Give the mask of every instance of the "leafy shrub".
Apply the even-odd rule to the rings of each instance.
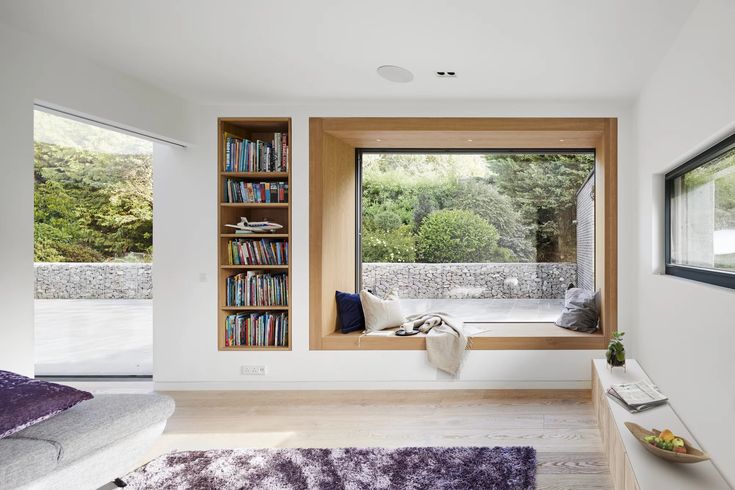
[[[499,257],[498,243],[499,236],[496,229],[484,219],[474,212],[463,210],[442,210],[431,213],[424,219],[419,229],[416,247],[417,258],[420,262],[437,263],[487,262]]]
[[[78,243],[73,244],[63,243],[64,242],[55,244],[55,247],[64,258],[64,262],[77,262],[81,263],[86,262],[105,262],[105,256],[92,248]]]
[[[387,210],[377,213],[374,218],[373,222],[375,229],[385,231],[390,231],[398,229],[402,224],[401,217],[395,212]]]
[[[362,241],[362,256],[363,262],[387,262],[391,263],[402,262],[414,262],[416,257],[415,250],[415,241],[409,225],[402,225],[398,228],[390,231],[376,230],[364,230]]]

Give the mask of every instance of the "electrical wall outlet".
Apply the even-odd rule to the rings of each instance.
[[[241,374],[249,376],[266,376],[266,366],[262,365],[242,365],[241,368]]]

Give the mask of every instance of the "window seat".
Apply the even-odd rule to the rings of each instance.
[[[576,332],[558,327],[552,323],[472,323],[475,327],[479,326],[487,330],[470,337],[473,350],[535,350],[604,349],[607,343],[601,333],[592,334]],[[426,350],[425,333],[407,337],[395,336],[390,329],[383,334],[362,335],[362,332],[353,332],[345,335],[337,331],[322,337],[322,348],[329,350]]]

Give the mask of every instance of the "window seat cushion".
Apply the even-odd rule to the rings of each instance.
[[[598,329],[599,321],[598,293],[579,288],[569,288],[565,294],[564,308],[560,316],[555,322],[557,326],[580,332],[590,333],[594,332]]]
[[[340,331],[345,334],[355,331],[360,331],[365,329],[365,320],[362,305],[359,294],[336,291],[336,298],[338,314],[340,322]]]

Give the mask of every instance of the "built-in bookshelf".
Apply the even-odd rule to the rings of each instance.
[[[219,350],[291,350],[291,344],[291,163],[291,118],[219,118],[218,123],[218,155],[217,159],[218,193],[218,308],[217,325]],[[228,226],[243,223],[244,219],[251,223],[269,222],[283,225],[279,230],[247,233]]]

